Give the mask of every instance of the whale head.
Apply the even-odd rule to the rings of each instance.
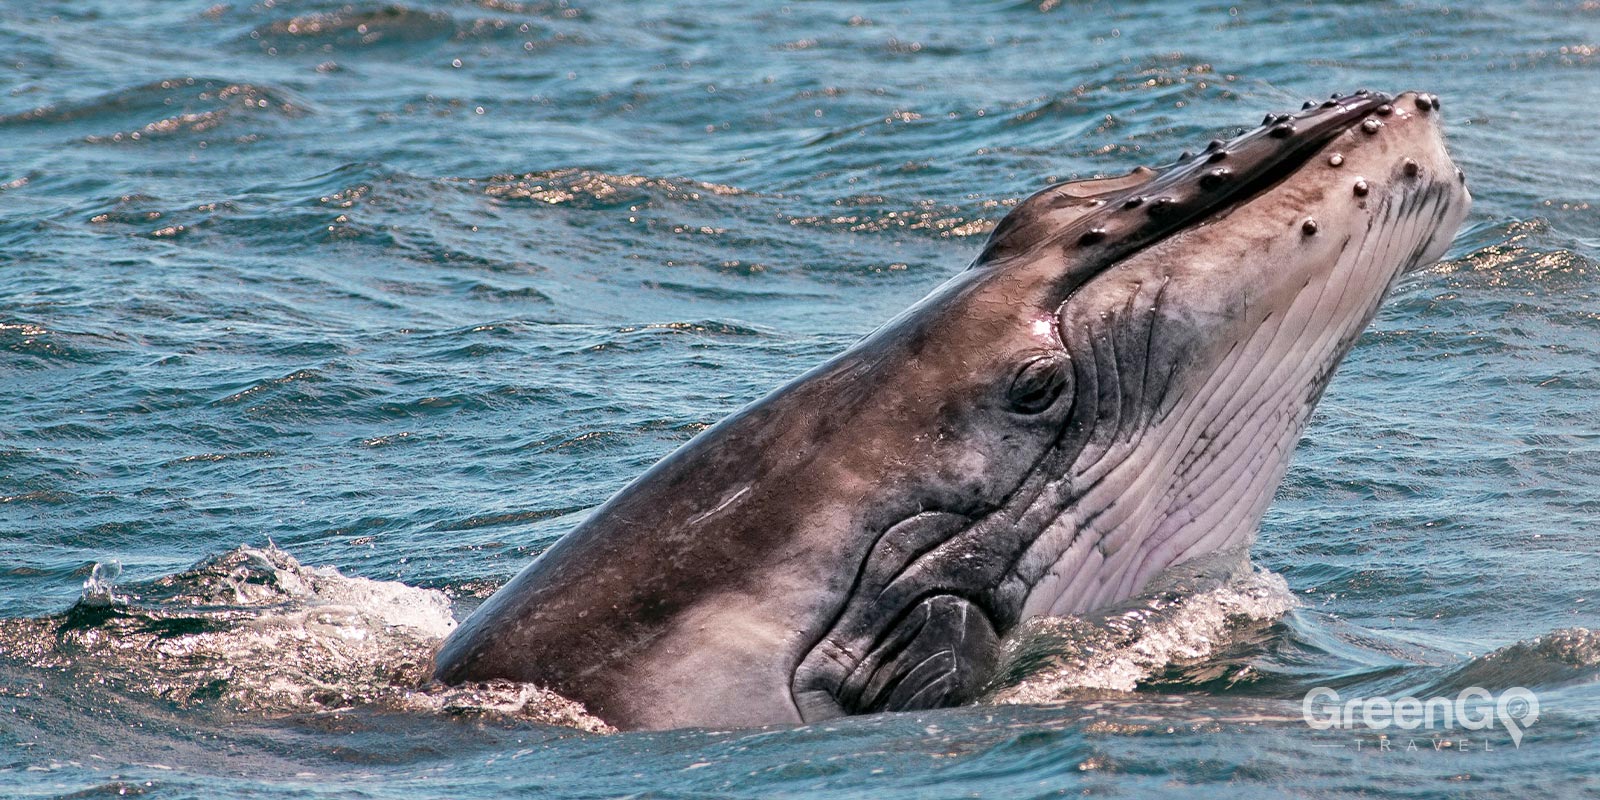
[[[485,604],[444,647],[437,667],[444,680],[505,677],[546,682],[623,727],[810,721],[846,713],[941,706],[973,698],[993,671],[1000,637],[1029,616],[1086,613],[1133,597],[1164,570],[1199,558],[1247,549],[1308,419],[1333,374],[1399,275],[1442,256],[1471,204],[1464,180],[1444,149],[1437,98],[1413,92],[1394,97],[1362,91],[1294,114],[1269,115],[1262,126],[1173,163],[1116,177],[1054,185],[1026,199],[1001,220],[975,263],[848,350],[708,430],[625,488]]]
[[[1051,187],[1025,200],[999,223],[977,263],[862,345],[896,398],[895,419],[920,419],[912,444],[875,443],[900,452],[901,485],[918,487],[870,549],[849,600],[795,673],[795,693],[821,716],[841,709],[934,705],[973,693],[989,666],[987,658],[917,644],[942,625],[944,641],[973,642],[972,653],[990,652],[994,637],[1029,616],[1085,613],[1127,599],[1167,568],[1220,552],[1242,552],[1250,544],[1302,431],[1333,374],[1399,275],[1442,256],[1471,204],[1463,176],[1444,150],[1437,97],[1410,92],[1397,98],[1363,92],[1290,115],[1270,115],[1259,128],[1163,167]]]

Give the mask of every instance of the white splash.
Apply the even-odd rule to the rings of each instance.
[[[433,652],[456,625],[446,593],[396,582],[345,576],[332,567],[307,567],[271,543],[265,548],[243,546],[211,559],[186,572],[112,592],[117,562],[97,565],[85,585],[83,600],[59,622],[48,620],[27,636],[27,649],[38,654],[37,665],[92,669],[107,682],[190,706],[212,706],[267,715],[340,712],[367,706],[414,712],[500,716],[591,731],[610,730],[576,703],[535,686],[504,681],[449,688],[431,682]]]
[[[120,602],[114,592],[116,580],[120,577],[122,569],[120,561],[114,559],[108,561],[94,563],[90,575],[83,584],[82,602],[89,605],[100,606],[108,606]]]
[[[1242,623],[1275,621],[1298,604],[1283,578],[1273,572],[1251,569],[1214,588],[1186,595],[1150,597],[1119,613],[1095,619],[1075,617],[1038,617],[1028,620],[1006,639],[1001,658],[1015,677],[989,694],[988,702],[1008,704],[1044,703],[1059,700],[1084,690],[1130,691],[1171,664],[1204,659],[1230,642],[1230,634]]]

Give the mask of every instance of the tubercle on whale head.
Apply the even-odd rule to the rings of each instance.
[[[996,227],[972,267],[1002,269],[1053,250],[1075,250],[1074,268],[1060,276],[1056,291],[1063,294],[1086,278],[1085,269],[1117,260],[1172,233],[1246,200],[1297,170],[1310,157],[1338,135],[1393,108],[1393,97],[1364,89],[1294,113],[1267,114],[1261,126],[1228,140],[1214,139],[1198,157],[1186,153],[1174,162],[1153,168],[1140,167],[1124,176],[1060,184],[1044,189],[1020,203]],[[1427,94],[1430,109],[1438,101]]]

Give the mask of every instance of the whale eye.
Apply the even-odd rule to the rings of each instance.
[[[1029,359],[1016,372],[1009,387],[1008,400],[1013,410],[1027,414],[1037,414],[1051,407],[1061,395],[1071,379],[1070,361],[1060,354],[1044,354]]]

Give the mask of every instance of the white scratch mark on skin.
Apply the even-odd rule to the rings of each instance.
[[[736,492],[729,496],[715,507],[709,510],[695,516],[689,520],[689,525],[697,524],[721,512],[750,492],[751,487],[747,485]]]

